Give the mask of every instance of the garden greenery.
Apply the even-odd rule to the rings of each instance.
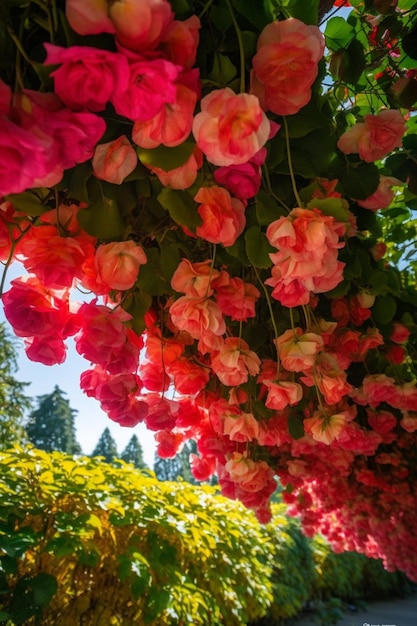
[[[417,3],[411,0],[339,0],[333,3],[316,0],[117,0],[3,0],[0,9],[0,137],[1,255],[6,266],[18,259],[28,274],[14,280],[2,296],[6,318],[25,345],[28,358],[49,365],[65,361],[68,338],[91,366],[81,376],[80,386],[88,396],[96,398],[110,419],[130,428],[143,421],[155,434],[160,456],[173,457],[188,438],[198,445],[190,460],[195,479],[204,480],[216,472],[223,494],[239,500],[264,523],[271,518],[270,499],[279,477],[292,514],[300,515],[306,534],[323,533],[337,550],[357,550],[384,560],[387,569],[399,568],[417,581],[415,520],[417,512],[415,436],[417,421],[415,258],[413,252],[417,192],[416,41]]]
[[[351,601],[368,593],[371,586],[385,583],[384,591],[398,592],[404,589],[405,579],[386,572],[377,560],[373,573],[364,577],[366,557],[356,554],[333,555],[327,542],[320,540],[319,549],[302,534],[298,523],[284,514],[282,505],[274,505],[274,521],[261,526],[252,512],[222,496],[213,487],[203,486],[196,487],[184,482],[159,482],[151,472],[140,471],[120,460],[117,468],[97,458],[73,457],[60,452],[48,453],[35,448],[16,448],[0,453],[0,622],[8,624],[85,625],[215,625],[240,626],[249,622],[255,624],[264,616],[271,621],[296,615],[308,600],[328,598],[335,595]],[[353,567],[357,573],[354,578],[349,575]]]

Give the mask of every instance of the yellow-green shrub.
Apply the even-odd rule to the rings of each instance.
[[[91,458],[75,458],[59,453],[50,454],[34,449],[16,449],[0,454],[0,541],[3,593],[0,597],[0,621],[11,614],[15,623],[31,624],[30,615],[42,615],[42,625],[66,626],[155,625],[215,624],[240,625],[263,615],[271,600],[271,551],[264,531],[253,515],[240,505],[218,496],[212,487],[194,487],[186,483],[159,483],[152,473],[139,472],[121,461],[118,468]]]

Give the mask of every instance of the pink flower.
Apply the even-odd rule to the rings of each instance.
[[[390,340],[394,342],[400,344],[406,344],[411,333],[409,329],[404,325],[398,322],[394,322],[393,327],[392,334],[391,332]]]
[[[207,457],[200,457],[194,454],[190,454],[190,463],[191,471],[195,479],[199,481],[204,481],[208,480],[215,470],[215,459]]]
[[[147,263],[147,259],[142,247],[131,240],[123,242],[114,242],[106,244],[102,244],[96,249],[95,261],[98,276],[100,281],[107,285],[111,289],[115,289],[124,291],[133,287],[138,277],[140,266]]]
[[[126,57],[121,54],[86,46],[72,46],[68,48],[63,48],[50,44],[44,43],[47,55],[44,65],[61,65],[50,74],[54,79],[54,90],[57,95],[70,109],[77,110],[87,109],[94,112],[103,111],[116,89],[123,90],[127,88],[129,77],[129,67]]]
[[[135,168],[138,162],[137,155],[126,136],[122,135],[117,139],[107,143],[96,145],[92,163],[94,173],[96,177],[107,182],[120,185],[124,180]]]
[[[230,412],[223,415],[223,433],[229,437],[231,441],[244,442],[251,441],[257,438],[259,431],[259,424],[252,413],[243,413],[235,414]]]
[[[329,416],[324,416],[318,411],[310,418],[304,419],[304,424],[306,431],[317,441],[329,445],[340,437],[345,428],[347,420],[343,413],[336,414]]]
[[[212,268],[212,262],[208,260],[196,263],[192,263],[187,259],[183,258],[174,273],[171,279],[171,286],[175,291],[184,293],[188,296],[200,297],[200,298],[212,296],[213,292],[213,284],[219,276],[219,272]]]
[[[298,383],[287,381],[277,381],[261,380],[268,390],[267,397],[265,401],[265,406],[274,410],[282,410],[288,406],[294,406],[302,399],[303,393],[302,386]]]
[[[188,358],[182,358],[176,360],[167,367],[170,376],[172,376],[175,389],[180,393],[188,395],[189,394],[193,395],[201,391],[207,384],[209,380],[209,369],[202,367]]]
[[[72,29],[77,33],[81,35],[108,33],[114,33],[115,29],[108,15],[108,4],[107,0],[67,0],[65,6],[66,17]]]
[[[293,329],[289,329],[279,336],[276,343],[280,359],[283,367],[289,371],[299,372],[313,367],[316,359],[316,355],[323,349],[323,340],[321,336],[313,332],[304,333],[301,328],[297,327]]]
[[[375,211],[380,209],[384,209],[390,206],[394,198],[394,191],[392,190],[392,186],[404,185],[401,181],[393,177],[381,176],[377,190],[365,200],[355,200],[355,202],[363,208]]]
[[[211,364],[213,370],[222,383],[229,386],[236,386],[247,382],[249,375],[253,376],[259,373],[260,365],[260,358],[252,351],[244,340],[237,337],[229,337],[224,340],[223,345],[218,352],[215,352],[212,357]]]
[[[82,304],[78,312],[80,330],[75,338],[77,352],[93,363],[100,365],[109,372],[113,374],[136,372],[139,359],[139,346],[130,340],[134,337],[129,336],[126,324],[132,317],[121,308],[113,309],[92,302]]]
[[[224,282],[216,288],[216,300],[220,307],[224,315],[228,315],[234,320],[248,321],[248,318],[256,317],[255,305],[260,296],[260,292],[253,284],[245,282],[238,277],[228,277],[227,283]]]
[[[80,278],[82,274],[82,266],[88,256],[94,256],[94,239],[85,233],[74,237],[61,237],[56,226],[43,225],[32,227],[22,242],[19,249],[23,264],[27,271],[35,274],[45,286],[57,289],[64,287],[71,287],[75,278]]]
[[[166,0],[119,0],[108,5],[108,15],[114,26],[118,41],[125,47],[135,51],[144,51],[155,49],[166,32],[173,19],[173,13],[170,3]]]
[[[193,199],[199,204],[198,212],[204,224],[196,228],[196,234],[200,237],[212,243],[220,243],[227,247],[233,245],[238,237],[243,231],[246,222],[245,215],[245,208],[242,202],[236,198],[232,198],[228,192],[224,189],[219,187],[201,187]]]
[[[173,20],[166,30],[159,47],[166,58],[175,64],[186,68],[190,68],[194,65],[199,41],[199,31],[201,27],[200,19],[195,14],[183,21]]]
[[[67,289],[57,293],[50,289],[46,289],[42,283],[34,276],[26,276],[11,281],[11,288],[2,297],[5,315],[17,336],[27,338],[27,344],[32,360],[37,359],[36,355],[49,364],[62,362],[65,354],[65,348],[61,341],[77,331],[74,322],[74,316],[69,309],[69,299]],[[53,361],[52,348],[57,348],[57,353]],[[42,345],[51,341],[51,348]]]
[[[26,337],[24,340],[26,356],[32,361],[40,363],[49,366],[61,364],[65,361],[66,355],[67,347],[58,331],[57,333],[51,333],[47,338],[38,336],[32,337]]]
[[[135,121],[132,133],[132,139],[139,146],[146,149],[151,149],[157,147],[162,144],[168,147],[174,147],[179,145],[187,139],[191,132],[193,121],[193,116],[198,94],[198,84],[197,75],[193,74],[194,69],[187,73],[191,76],[193,85],[181,84],[184,79],[184,73],[175,84],[175,94],[172,102],[164,103],[152,118],[144,121],[140,119]]]
[[[279,115],[291,115],[296,113],[310,101],[311,95],[311,87],[317,77],[318,69],[318,64],[324,54],[324,38],[318,27],[307,25],[297,19],[291,18],[281,22],[277,21],[267,25],[262,32],[258,40],[257,53],[252,60],[253,68],[251,76],[251,93],[257,95],[264,110],[270,110]]]
[[[165,59],[154,59],[133,61],[129,66],[130,74],[128,83],[125,88],[116,89],[111,100],[117,113],[131,120],[144,122],[153,118],[159,113],[165,104],[175,104],[177,91],[175,83],[180,69]]]
[[[163,185],[172,189],[186,189],[192,186],[196,180],[198,171],[202,166],[203,162],[203,156],[197,145],[187,161],[177,168],[166,171],[158,167],[145,164],[158,178]]]
[[[173,324],[180,330],[187,331],[193,338],[198,339],[207,335],[222,336],[226,331],[226,327],[221,310],[216,303],[208,298],[202,297],[182,296],[172,304],[169,309],[171,319]]]
[[[156,452],[160,458],[172,458],[176,456],[182,446],[183,442],[183,437],[180,433],[174,432],[170,430],[161,430],[155,433],[155,440],[157,444]]]
[[[231,480],[238,484],[241,489],[250,492],[256,492],[261,490],[270,481],[273,476],[273,470],[269,467],[265,461],[260,461],[256,462],[240,453],[234,452],[229,460],[225,463],[225,469],[230,476]]]
[[[148,429],[153,431],[166,430],[170,430],[175,427],[176,420],[175,411],[175,403],[162,397],[157,394],[151,393],[143,396],[143,399],[148,405],[149,412],[145,419],[145,422]]]
[[[193,124],[193,133],[198,146],[206,156],[207,160],[215,165],[225,166],[245,163],[259,151],[267,141],[270,131],[270,124],[259,105],[259,101],[255,96],[244,93],[236,94],[229,88],[212,91],[201,100],[201,112],[195,116]]]
[[[254,158],[246,163],[221,167],[215,170],[214,174],[214,178],[217,184],[226,187],[231,194],[244,202],[257,194],[260,188],[261,182],[261,173],[260,164],[252,162]],[[260,152],[263,156],[262,163],[266,156],[266,149],[262,148]]]
[[[382,111],[376,115],[365,115],[364,122],[357,123],[342,134],[338,141],[337,146],[343,153],[347,154],[358,153],[361,159],[366,162],[373,162],[381,159],[392,151],[394,148],[401,147],[402,143],[402,138],[406,128],[404,119],[400,111],[391,109]]]

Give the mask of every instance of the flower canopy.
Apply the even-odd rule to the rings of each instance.
[[[96,398],[110,419],[127,428],[142,422],[153,432],[162,455],[173,457],[187,439],[195,439],[198,452],[189,459],[196,479],[205,480],[215,471],[223,493],[254,509],[260,522],[270,519],[269,501],[279,481],[291,512],[301,516],[306,533],[325,533],[336,550],[355,550],[384,559],[387,568],[400,568],[417,581],[417,492],[417,378],[416,374],[417,304],[414,249],[417,201],[417,4],[411,0],[359,0],[333,3],[316,0],[117,0],[8,0],[1,5],[0,115],[0,253],[5,266],[19,260],[28,274],[14,280],[2,297],[6,318],[24,342],[28,358],[49,365],[64,362],[69,338],[88,363],[79,383],[86,395]]]

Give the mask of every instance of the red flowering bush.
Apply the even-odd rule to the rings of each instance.
[[[300,515],[306,533],[325,533],[336,550],[357,550],[384,559],[387,568],[400,568],[417,581],[416,539],[412,529],[417,510],[415,487],[417,479],[416,265],[411,246],[415,232],[417,201],[417,137],[414,82],[417,8],[408,1],[352,3],[349,20],[337,14],[318,25],[324,3],[297,1],[251,3],[240,0],[126,1],[111,3],[82,0],[22,2],[10,0],[4,9],[8,31],[1,40],[3,62],[0,69],[0,253],[6,265],[20,260],[29,275],[15,280],[3,296],[4,313],[18,336],[23,337],[29,358],[49,365],[64,361],[68,337],[89,363],[79,382],[87,395],[96,398],[110,419],[129,427],[143,421],[155,434],[161,456],[173,456],[190,437],[198,444],[190,466],[200,481],[216,471],[223,494],[241,500],[263,522],[270,518],[269,501],[279,479],[292,514]],[[82,303],[73,298],[72,289],[78,284],[92,293]]]

